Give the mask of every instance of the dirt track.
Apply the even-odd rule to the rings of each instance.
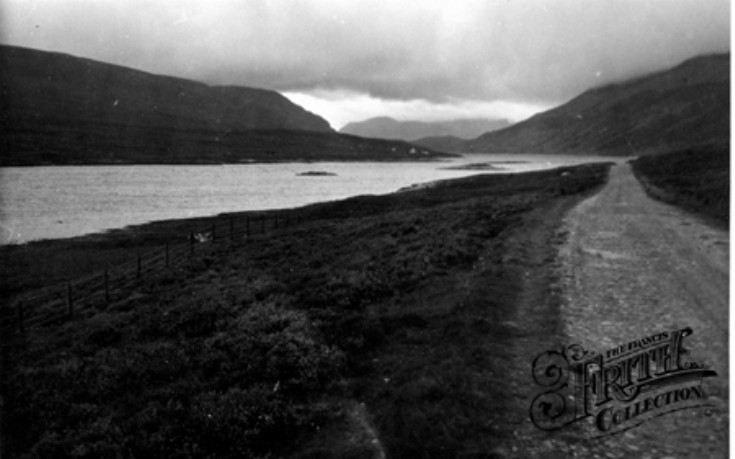
[[[710,402],[717,406],[712,415],[706,415],[700,410],[686,410],[653,419],[620,435],[590,442],[585,455],[601,457],[728,457],[728,322],[729,256],[728,233],[708,226],[689,214],[648,198],[627,164],[621,163],[611,169],[609,182],[599,193],[580,204],[567,215],[563,228],[567,240],[560,250],[561,313],[569,343],[578,343],[589,349],[600,352],[659,332],[691,327],[694,334],[685,339],[692,359],[709,365],[719,375],[703,380],[703,386]]]

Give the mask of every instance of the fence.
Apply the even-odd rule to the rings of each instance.
[[[0,328],[7,332],[15,330],[22,333],[30,328],[64,322],[91,308],[101,309],[115,301],[128,296],[131,290],[145,280],[174,267],[182,265],[203,251],[200,247],[204,244],[228,242],[232,243],[301,223],[303,219],[301,214],[292,211],[264,214],[258,217],[212,219],[211,223],[191,230],[188,234],[169,238],[161,247],[136,255],[130,261],[72,281],[36,290],[20,295],[10,307],[3,308],[0,312]]]

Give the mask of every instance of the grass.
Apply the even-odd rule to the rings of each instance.
[[[648,194],[655,198],[678,206],[705,217],[729,228],[730,172],[730,158],[729,145],[722,144],[684,150],[664,154],[641,157],[631,162],[635,174],[641,179]]]
[[[0,304],[9,303],[21,293],[51,285],[66,283],[87,275],[98,274],[108,268],[114,268],[122,264],[135,265],[139,254],[144,262],[155,256],[161,257],[165,252],[165,247],[168,242],[172,251],[189,252],[189,236],[193,233],[211,233],[214,229],[219,238],[230,239],[230,223],[234,223],[233,229],[240,238],[247,232],[246,225],[250,219],[249,229],[253,237],[274,231],[273,217],[278,216],[282,226],[286,215],[292,216],[290,211],[258,211],[227,214],[209,217],[162,221],[95,234],[59,240],[42,240],[20,245],[0,245]]]
[[[523,236],[526,216],[600,185],[606,178],[607,165],[593,165],[516,175],[478,176],[441,183],[429,188],[378,197],[366,196],[304,208],[306,222],[272,236],[213,246],[200,259],[148,280],[127,296],[92,315],[20,335],[3,347],[3,454],[14,457],[368,457],[381,447],[392,457],[443,457],[490,454],[494,443],[513,434],[504,417],[508,408],[507,367],[516,327],[509,325],[522,286],[523,270],[509,260],[508,239]],[[103,256],[108,253],[97,237],[78,242],[73,250]],[[68,250],[66,241],[44,243],[43,251]],[[158,223],[156,232],[180,229],[181,222]],[[28,266],[44,261],[25,260]]]

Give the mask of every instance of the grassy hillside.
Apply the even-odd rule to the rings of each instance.
[[[644,185],[648,194],[657,199],[677,205],[695,213],[705,216],[729,227],[730,191],[730,157],[729,144],[693,148],[664,154],[642,157],[631,162],[634,171]]]
[[[101,124],[142,125],[161,128],[226,130],[231,129],[292,129],[330,131],[329,124],[323,119],[301,108],[277,92],[255,88],[211,86],[185,79],[156,75],[133,69],[63,54],[9,46],[0,46],[0,77],[4,106],[3,121],[20,126],[34,126],[48,122],[55,124],[65,121],[72,127],[78,122],[96,122]]]
[[[78,312],[74,320],[52,327],[36,328],[5,342],[3,349],[3,453],[9,457],[27,455],[45,457],[371,457],[382,448],[392,457],[453,457],[465,454],[489,455],[498,443],[513,437],[506,415],[518,412],[507,395],[529,375],[509,371],[508,361],[516,342],[526,340],[529,332],[514,312],[525,278],[540,265],[524,258],[538,253],[525,242],[531,224],[552,226],[551,210],[577,201],[577,195],[605,181],[607,165],[594,165],[525,174],[479,176],[444,182],[433,187],[383,196],[366,196],[300,209],[306,221],[269,237],[241,240],[234,244],[211,244],[189,263],[142,282],[133,292],[107,306]],[[104,257],[108,248],[97,236],[70,247],[62,241],[40,244],[46,252],[73,250]],[[48,263],[38,252],[3,252],[4,258],[27,257],[26,265]],[[178,233],[182,222],[159,223],[151,234]],[[149,242],[142,227],[132,230],[130,250]],[[553,326],[553,312],[545,312],[544,325]],[[550,336],[550,329],[536,336]]]
[[[672,69],[632,80],[587,91],[565,104],[502,130],[483,135],[462,145],[458,151],[504,153],[598,154],[602,155],[635,156],[730,140],[730,55],[703,56],[689,60]]]

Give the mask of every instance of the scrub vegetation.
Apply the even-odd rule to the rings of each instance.
[[[708,146],[688,149],[664,154],[640,157],[631,163],[635,173],[644,185],[648,194],[652,197],[681,207],[716,221],[721,225],[729,226],[730,172],[730,159],[729,144],[716,144]]]

